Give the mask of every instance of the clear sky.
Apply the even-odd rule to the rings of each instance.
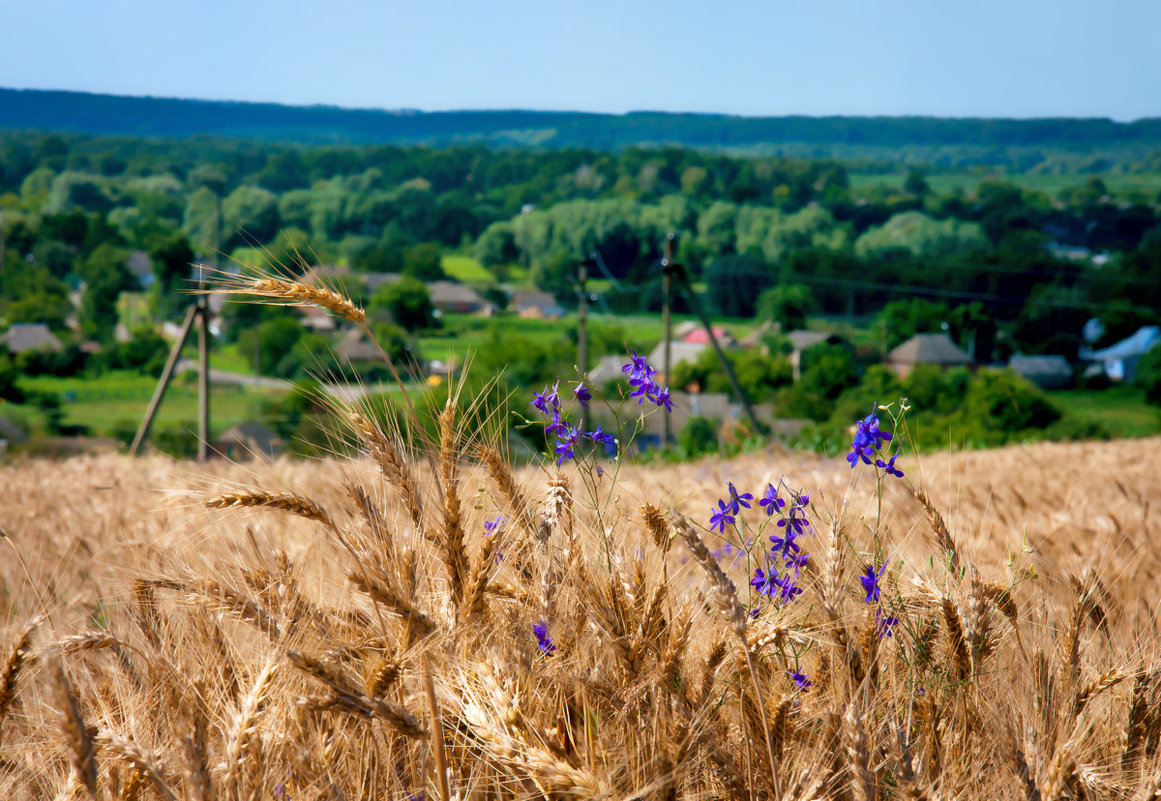
[[[1122,120],[1161,115],[1161,2],[1154,0],[713,0],[668,2],[464,0],[324,0],[0,0],[0,87],[78,90],[122,94],[424,110],[508,108],[621,112],[631,110],[701,111],[753,115],[810,114],[981,116],[1106,116]]]

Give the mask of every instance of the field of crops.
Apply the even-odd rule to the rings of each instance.
[[[590,462],[510,471],[500,454],[448,411],[437,443],[411,454],[394,433],[356,415],[347,418],[361,454],[347,460],[208,466],[113,456],[19,463],[1,470],[0,647],[0,786],[6,798],[704,798],[1156,798],[1161,786],[1161,664],[1155,611],[1161,598],[1154,498],[1161,497],[1159,440],[1030,446],[898,461],[905,477],[888,476],[844,461],[776,454],[649,468]],[[797,592],[769,593],[751,581],[774,537],[796,528]],[[719,534],[708,522],[732,483],[746,507]],[[768,484],[788,506],[758,506]]]

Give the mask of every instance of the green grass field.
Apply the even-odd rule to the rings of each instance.
[[[84,425],[95,435],[111,435],[120,430],[139,425],[156,385],[156,379],[133,372],[118,371],[99,376],[61,378],[44,376],[22,379],[21,386],[26,390],[53,392],[62,398],[63,422],[68,425]],[[211,397],[212,428],[215,434],[237,423],[259,417],[261,402],[283,394],[278,390],[220,385],[213,387]],[[186,375],[174,378],[159,409],[155,426],[188,424],[191,430],[196,428],[197,396],[196,382]]]
[[[495,283],[495,277],[475,259],[469,256],[450,254],[442,256],[441,265],[445,273],[449,276],[465,283]]]
[[[1047,393],[1064,413],[1066,419],[1070,417],[1078,421],[1098,423],[1115,438],[1154,436],[1161,433],[1161,409],[1147,404],[1142,391],[1131,387],[1114,387],[1104,390],[1066,390]]]
[[[489,331],[496,328],[503,332],[536,338],[563,340],[576,330],[576,317],[573,313],[558,320],[521,319],[517,317],[485,318],[462,315],[448,314],[443,316],[444,328],[440,331],[427,333],[419,337],[420,350],[426,358],[444,359],[451,355],[462,361],[469,352],[479,349],[488,339]],[[650,351],[663,337],[663,328],[660,314],[618,315],[590,313],[589,326],[594,341],[611,330],[623,346],[642,352]],[[759,324],[753,320],[713,320],[714,325],[724,327],[737,338],[743,337]],[[675,315],[672,322],[675,327],[681,323],[695,318]],[[599,355],[594,348],[594,359]]]

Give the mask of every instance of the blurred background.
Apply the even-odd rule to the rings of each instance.
[[[437,396],[471,359],[470,390],[517,405],[559,377],[584,382],[617,406],[627,350],[647,354],[673,392],[673,413],[652,416],[639,444],[681,458],[784,444],[831,454],[847,448],[847,426],[873,403],[907,396],[931,447],[981,447],[1016,441],[1147,436],[1161,432],[1161,126],[1155,94],[1161,7],[1148,2],[586,3],[583,8],[526,3],[0,2],[6,34],[0,68],[0,453],[58,453],[152,447],[180,456],[310,453],[329,447],[322,412],[328,398],[366,399],[389,409],[398,391],[367,331],[312,309],[246,305],[195,294],[205,266],[224,273],[263,269],[342,290],[367,309],[368,328],[418,392]],[[545,445],[525,428],[512,434],[517,453]],[[599,404],[592,415],[607,428],[616,417]]]

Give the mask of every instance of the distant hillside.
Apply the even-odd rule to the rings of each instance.
[[[368,144],[383,143],[444,145],[471,142],[509,146],[618,148],[627,146],[671,144],[713,149],[765,149],[783,146],[816,146],[827,152],[837,149],[922,147],[1037,148],[1089,151],[1111,148],[1147,149],[1161,146],[1161,118],[1120,123],[1105,119],[958,119],[919,117],[743,117],[703,114],[640,112],[619,115],[572,112],[502,111],[423,112],[343,109],[323,106],[302,107],[273,104],[130,97],[74,92],[0,89],[0,127],[113,135],[176,138],[206,135],[291,142]]]

